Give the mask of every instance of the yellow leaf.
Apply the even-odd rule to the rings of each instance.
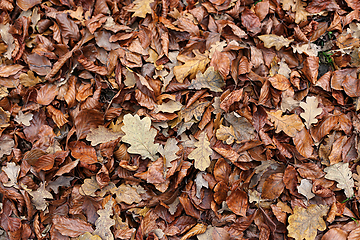
[[[195,57],[193,58],[184,55],[180,55],[177,57],[178,61],[184,62],[184,64],[180,66],[175,66],[174,69],[174,74],[178,82],[182,83],[186,77],[190,75],[190,79],[196,78],[195,77],[198,71],[204,72],[206,68],[206,65],[211,61],[208,57],[209,53],[207,51],[203,54],[200,53],[199,50],[194,50]]]
[[[131,16],[134,17],[138,17],[145,18],[147,13],[151,14],[152,10],[150,4],[154,2],[154,0],[135,0],[134,2],[135,6],[131,9],[127,11],[132,12],[134,12],[135,13]]]
[[[97,235],[92,235],[91,233],[87,232],[77,238],[77,240],[103,240]]]
[[[124,126],[121,128],[125,135],[122,139],[122,141],[131,145],[128,149],[128,152],[134,154],[140,154],[144,158],[149,158],[154,161],[157,159],[156,154],[158,151],[159,144],[154,144],[154,140],[156,135],[157,135],[157,131],[153,128],[151,128],[151,119],[148,117],[144,117],[141,121],[138,115],[133,116],[130,114],[125,115],[123,120]]]
[[[210,147],[210,143],[207,136],[205,132],[202,132],[199,137],[199,141],[194,144],[196,148],[190,153],[188,157],[189,159],[193,159],[195,160],[194,164],[195,168],[200,169],[198,170],[205,171],[209,166],[211,161],[210,160],[210,156],[213,152],[213,151]]]
[[[188,88],[190,89],[194,89],[199,90],[203,88],[207,88],[214,92],[222,92],[221,86],[222,87],[226,85],[218,71],[215,71],[214,66],[210,66],[203,74],[199,71],[196,75],[196,79],[193,80]]]
[[[274,34],[270,34],[266,35],[262,35],[257,37],[264,42],[264,46],[267,48],[270,48],[274,46],[278,52],[283,46],[288,47],[290,43],[294,41],[293,39],[290,40],[282,36],[278,36]]]
[[[25,75],[25,73],[21,73],[19,77],[20,81],[20,82],[23,86],[28,87],[34,86],[42,81],[41,80],[39,77],[35,77],[33,72],[29,70]]]
[[[302,239],[310,240],[314,240],[317,234],[317,230],[324,231],[326,228],[326,224],[323,218],[327,214],[329,207],[325,205],[318,205],[312,204],[307,209],[297,206],[295,206],[294,210],[294,214],[289,217],[288,220],[289,224],[287,228],[288,230],[288,237],[296,238],[294,240],[304,240]]]
[[[304,127],[302,122],[299,117],[295,114],[282,116],[282,112],[283,111],[279,110],[275,112],[267,112],[270,119],[274,124],[276,128],[276,133],[279,133],[280,131],[284,131],[287,135],[291,137],[295,137],[297,132],[301,130]]]
[[[316,123],[319,121],[315,117],[321,114],[323,110],[321,110],[323,109],[318,107],[318,102],[317,98],[313,96],[314,97],[307,97],[306,102],[300,102],[300,107],[304,109],[305,112],[300,114],[300,115],[305,121],[305,126],[309,129],[311,125],[311,124]]]

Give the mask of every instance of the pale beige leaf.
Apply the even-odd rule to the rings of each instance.
[[[297,206],[294,207],[294,212],[288,219],[289,225],[287,226],[288,232],[288,237],[296,238],[294,240],[314,240],[317,235],[317,230],[324,231],[326,228],[326,224],[323,218],[328,212],[329,206],[323,205],[319,205],[311,204],[307,209]]]
[[[121,129],[126,135],[122,137],[122,141],[131,145],[128,149],[128,152],[134,154],[140,154],[144,160],[144,158],[149,158],[153,161],[157,160],[156,154],[158,151],[159,144],[154,144],[154,140],[157,133],[156,129],[151,128],[151,119],[148,117],[144,117],[141,121],[139,116],[137,115],[132,116],[131,114],[125,114],[123,121],[124,125]]]
[[[162,104],[158,105],[155,106],[155,111],[156,113],[160,112],[169,113],[173,113],[177,111],[181,110],[182,106],[183,106],[180,102],[172,100],[167,101],[169,102],[163,102]]]
[[[95,192],[99,189],[100,189],[100,187],[96,180],[94,176],[93,176],[90,178],[85,179],[83,184],[81,186],[79,190],[80,195],[89,196],[95,197],[96,196]]]
[[[202,187],[209,188],[209,184],[208,183],[203,177],[203,172],[198,172],[198,174],[197,174],[195,179],[196,189],[196,197],[200,199],[201,197],[201,191]]]
[[[199,169],[201,171],[205,171],[210,165],[210,156],[213,152],[213,151],[210,147],[210,143],[206,134],[206,132],[202,132],[199,137],[199,141],[194,144],[196,148],[190,153],[188,157],[189,159],[193,159],[195,160],[194,164],[195,168]]]
[[[4,183],[2,184],[6,187],[10,187],[18,185],[17,184],[17,179],[19,175],[20,170],[20,166],[13,162],[7,162],[7,165],[4,167],[2,167],[2,171],[4,171],[9,179],[10,180],[6,183]]]
[[[213,58],[212,57],[216,51],[221,52],[222,52],[222,51],[227,44],[226,41],[220,41],[222,42],[217,41],[216,43],[211,45],[210,49],[209,58]]]
[[[315,194],[312,193],[312,186],[313,186],[311,182],[310,181],[306,179],[302,179],[301,182],[301,183],[298,187],[297,185],[298,192],[304,196],[309,200],[314,197],[315,197]]]
[[[0,141],[0,158],[1,158],[5,155],[10,155],[12,151],[12,149],[15,145],[15,144],[14,140],[7,137],[5,138],[4,139]]]
[[[317,98],[314,96],[310,97],[307,97],[306,99],[306,103],[304,102],[300,102],[300,107],[304,109],[305,111],[305,112],[300,114],[300,115],[305,121],[305,126],[309,129],[311,125],[311,124],[319,122],[318,121],[316,118],[316,116],[320,115],[322,112],[322,108],[319,108],[318,105],[319,104]]]
[[[300,105],[300,101],[295,100],[293,97],[284,97],[286,98],[282,98],[281,105],[281,110],[284,112],[286,112],[286,110],[292,111],[292,110]]]
[[[293,39],[290,40],[282,36],[278,36],[274,34],[270,34],[266,35],[262,35],[257,37],[264,42],[264,46],[267,48],[275,47],[278,52],[282,47],[288,47],[290,43],[294,41]]]
[[[282,131],[291,137],[295,137],[297,132],[301,130],[304,126],[299,117],[295,114],[282,116],[282,112],[283,111],[279,110],[275,112],[267,112],[270,119],[274,124],[276,128],[276,133],[278,133]]]
[[[99,218],[96,220],[95,224],[96,228],[93,234],[100,236],[102,240],[113,240],[114,236],[110,228],[114,225],[115,225],[115,220],[111,218],[111,215],[113,215],[113,208],[114,201],[112,197],[105,205],[103,209],[98,210],[97,213],[99,214]]]
[[[130,12],[134,12],[132,16],[133,17],[138,17],[145,18],[147,14],[151,14],[152,10],[150,4],[154,2],[154,0],[135,0],[133,3],[136,5],[131,9],[127,10]]]
[[[29,190],[26,189],[31,196],[32,197],[32,201],[35,206],[37,210],[44,211],[45,211],[48,205],[48,202],[44,199],[53,199],[53,198],[52,194],[45,189],[45,185],[44,183],[40,183],[40,187],[35,191]]]
[[[90,133],[86,136],[86,140],[91,142],[91,146],[95,146],[99,144],[109,142],[117,139],[124,135],[120,132],[114,132],[109,129],[104,127],[104,126],[101,125],[97,127],[99,128],[94,128],[90,130]]]
[[[209,66],[203,74],[200,72],[196,73],[196,78],[192,81],[188,88],[190,89],[194,89],[199,90],[203,88],[207,88],[214,92],[222,92],[222,87],[225,86],[225,82],[224,82],[222,77],[219,73],[219,72],[215,70],[213,66]]]
[[[33,118],[33,114],[31,113],[27,113],[25,114],[24,115],[22,111],[19,111],[17,116],[16,116],[14,120],[18,123],[21,124],[23,124],[25,126],[29,126],[31,125],[30,122]]]
[[[126,184],[121,184],[118,188],[114,188],[109,191],[113,194],[116,194],[116,200],[118,203],[123,202],[130,205],[131,204],[135,202],[135,203],[139,203],[142,199],[135,188],[130,185]]]
[[[175,154],[181,149],[177,146],[178,141],[174,138],[168,138],[164,147],[162,147],[162,144],[159,148],[159,152],[165,159],[165,167],[168,168],[172,166],[171,163],[174,160],[179,158],[180,157]]]
[[[326,172],[325,178],[331,180],[338,182],[337,187],[343,189],[347,198],[349,198],[353,197],[354,193],[354,180],[352,177],[352,173],[350,168],[349,167],[349,163],[340,162],[338,163],[330,166],[324,169],[324,172]]]
[[[316,45],[317,44],[309,43],[311,44],[306,43],[304,44],[300,44],[292,45],[293,51],[294,53],[298,52],[300,54],[304,53],[308,56],[318,57],[318,53],[321,49],[322,48]]]

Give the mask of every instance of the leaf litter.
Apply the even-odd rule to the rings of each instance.
[[[360,166],[359,61],[359,1],[344,1],[318,0],[245,1],[235,0],[183,1],[141,0],[108,1],[100,0],[78,1],[4,0],[0,2],[0,159],[0,239],[182,239],[307,239],[359,239]]]

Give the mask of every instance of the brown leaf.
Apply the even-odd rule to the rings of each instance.
[[[93,232],[94,230],[91,225],[91,224],[85,222],[85,221],[78,219],[69,218],[57,215],[55,215],[52,219],[55,229],[57,229],[62,235],[72,237],[77,237],[87,232]]]
[[[241,189],[237,189],[233,191],[232,191],[230,195],[227,197],[226,202],[230,210],[233,211],[235,214],[246,217],[246,214],[248,206],[248,197],[246,193],[242,190]]]
[[[175,66],[174,69],[174,74],[178,82],[183,83],[184,79],[190,75],[190,79],[194,79],[198,71],[204,72],[206,68],[206,66],[210,61],[208,57],[208,53],[202,54],[198,50],[194,50],[195,57],[193,58],[184,55],[180,55],[176,58],[180,61],[186,63],[180,66]]]
[[[314,144],[313,140],[311,136],[306,128],[303,128],[301,131],[297,132],[296,136],[293,139],[296,148],[300,154],[306,158],[310,158],[313,157],[313,150],[314,152],[313,144]]]
[[[263,187],[261,197],[266,199],[270,199],[272,200],[279,197],[283,191],[285,186],[283,179],[284,174],[282,173],[277,173],[270,175],[270,177],[266,179],[264,184]]]
[[[89,109],[85,109],[81,111],[80,111],[76,117],[75,118],[75,123],[76,133],[78,140],[81,139],[85,138],[92,128],[96,128],[101,124],[103,124],[103,114],[100,112],[96,110]]]
[[[20,71],[24,66],[17,64],[13,65],[4,65],[0,66],[0,77],[8,77],[14,75]]]
[[[26,11],[35,6],[36,5],[41,3],[41,0],[19,0],[21,1],[16,1],[16,3],[19,7],[21,9],[24,11]]]
[[[272,86],[276,89],[283,91],[288,89],[291,85],[289,81],[286,77],[281,74],[276,74],[275,76],[271,77],[268,79]]]
[[[96,73],[100,75],[107,75],[108,72],[106,67],[104,66],[99,66],[95,65],[92,61],[90,61],[85,57],[82,54],[77,60],[84,68],[85,69],[92,72]]]
[[[298,116],[294,114],[290,115],[286,115],[282,116],[282,112],[283,111],[279,110],[275,112],[267,112],[270,119],[275,124],[276,128],[276,132],[278,133],[282,131],[291,137],[295,137],[296,136],[297,132],[301,131],[304,126],[303,125],[303,124]]]
[[[54,99],[58,93],[58,88],[56,85],[50,84],[44,84],[37,92],[37,102],[40,104],[45,105],[49,105]]]
[[[71,154],[74,158],[79,160],[81,162],[88,164],[93,164],[98,162],[95,149],[92,147],[87,145],[83,142],[70,142],[69,145],[69,149],[71,150]]]

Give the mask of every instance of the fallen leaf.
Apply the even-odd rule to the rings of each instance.
[[[14,146],[15,146],[15,144],[14,140],[9,138],[6,138],[0,141],[0,158],[1,158],[5,155],[10,155]]]
[[[300,115],[305,121],[305,126],[309,129],[311,125],[316,123],[319,121],[315,118],[323,112],[322,108],[318,107],[318,102],[317,97],[313,96],[311,97],[307,97],[306,99],[306,103],[304,102],[300,102],[300,107],[304,109],[305,112],[300,114]]]
[[[180,110],[184,106],[180,103],[181,102],[170,100],[166,102],[161,103],[163,104],[157,105],[155,107],[155,112],[173,113]]]
[[[90,133],[86,136],[86,140],[91,142],[91,145],[94,146],[99,145],[97,144],[105,143],[116,140],[117,139],[124,135],[120,132],[114,132],[107,128],[101,125],[99,125],[98,128],[94,128],[90,130]]]
[[[152,12],[152,8],[151,8],[150,4],[154,2],[154,0],[136,0],[132,3],[135,5],[132,9],[128,9],[129,12],[134,12],[132,16],[133,17],[138,17],[145,18],[146,16],[146,14],[151,14]]]
[[[31,195],[33,204],[35,205],[36,209],[41,211],[45,211],[49,203],[44,199],[53,199],[53,198],[52,194],[45,189],[45,184],[41,182],[39,187],[36,191],[28,190],[27,190],[30,195]]]
[[[2,167],[2,171],[4,171],[9,179],[10,180],[6,183],[3,183],[4,186],[7,187],[17,186],[17,179],[19,175],[20,170],[20,166],[16,165],[16,163],[12,162],[7,162],[7,165],[4,167]]]
[[[134,154],[140,154],[144,158],[149,158],[153,161],[157,160],[156,154],[158,151],[159,144],[154,144],[154,140],[157,133],[156,129],[151,128],[151,121],[149,117],[144,117],[141,121],[139,116],[137,115],[132,116],[131,114],[126,114],[123,119],[124,125],[121,129],[126,135],[122,137],[122,141],[131,145],[128,149],[128,152]]]
[[[311,182],[310,181],[306,179],[302,179],[300,184],[301,185],[297,186],[298,192],[304,196],[309,200],[314,197],[315,197],[315,194],[312,193],[312,186],[313,186]]]
[[[294,41],[293,39],[290,40],[282,36],[278,36],[274,34],[270,34],[266,35],[262,35],[257,37],[264,42],[264,46],[267,48],[270,48],[274,46],[277,51],[278,51],[283,47],[288,47],[290,43]]]
[[[53,225],[55,229],[59,231],[62,235],[72,237],[78,237],[78,236],[87,232],[92,232],[94,231],[90,223],[85,222],[84,220],[72,218],[68,218],[63,216],[55,215],[52,219]]]
[[[196,148],[190,153],[188,157],[190,159],[194,159],[195,161],[193,166],[201,171],[205,171],[210,165],[210,156],[213,152],[211,148],[210,147],[210,143],[206,134],[206,132],[202,132],[199,136],[199,141],[198,141],[194,144]]]
[[[164,157],[166,164],[165,162],[165,167],[168,168],[172,167],[172,166],[171,162],[179,158],[180,157],[175,154],[181,149],[177,146],[178,141],[174,138],[168,138],[166,142],[164,148],[161,144],[158,150],[160,154]]]
[[[282,116],[282,112],[283,111],[279,110],[275,112],[267,112],[270,119],[274,124],[276,128],[276,132],[278,133],[282,131],[291,137],[295,137],[298,131],[301,131],[304,126],[299,117],[295,114]]]
[[[15,117],[15,121],[26,126],[30,126],[30,121],[32,120],[33,116],[33,114],[32,113],[28,113],[24,114],[23,113],[22,111],[19,111],[17,116]]]
[[[142,199],[135,188],[127,184],[121,184],[119,187],[115,188],[114,188],[110,190],[112,194],[116,194],[116,201],[119,203],[123,202],[130,205],[131,204],[135,202],[135,203],[139,203]]]
[[[219,129],[216,131],[216,135],[217,139],[221,140],[225,142],[227,143],[225,144],[232,144],[237,138],[235,134],[234,129],[232,125],[229,127],[225,127],[227,126],[220,125]]]
[[[178,58],[177,56],[178,61],[184,62],[184,64],[179,66],[175,66],[173,71],[177,81],[181,83],[183,83],[184,79],[188,76],[190,75],[190,79],[193,79],[199,71],[204,72],[206,68],[206,65],[211,61],[208,57],[209,52],[205,52],[205,54],[201,54],[198,50],[194,50],[195,57],[194,58],[183,55],[178,55]]]
[[[287,228],[289,233],[288,234],[289,237],[293,237],[297,240],[304,240],[302,239],[310,240],[314,240],[317,235],[317,230],[324,231],[326,228],[326,223],[322,218],[328,214],[329,207],[325,205],[319,205],[311,204],[307,209],[297,206],[294,207],[294,212],[288,219],[289,224]]]
[[[349,167],[349,163],[340,162],[338,163],[330,166],[324,169],[324,172],[326,172],[325,178],[331,180],[338,182],[337,187],[343,189],[347,198],[349,198],[353,197],[354,193],[354,181],[352,177],[352,173],[350,168]]]
[[[195,179],[196,189],[196,197],[200,199],[201,197],[201,191],[202,187],[209,188],[209,184],[208,183],[203,177],[203,172],[198,172],[198,174],[197,174]]]
[[[114,225],[115,225],[115,220],[111,218],[111,215],[113,215],[113,207],[114,201],[111,197],[105,205],[104,208],[105,209],[101,209],[96,212],[99,214],[99,218],[96,220],[95,224],[96,228],[94,232],[91,234],[94,234],[100,236],[102,240],[113,240],[114,236],[110,228]]]
[[[219,71],[215,71],[213,66],[209,67],[208,67],[204,73],[199,72],[196,74],[196,78],[192,80],[192,81],[188,88],[190,89],[194,89],[199,90],[203,88],[207,88],[215,92],[222,92],[222,88],[225,84],[221,76],[218,72]]]

